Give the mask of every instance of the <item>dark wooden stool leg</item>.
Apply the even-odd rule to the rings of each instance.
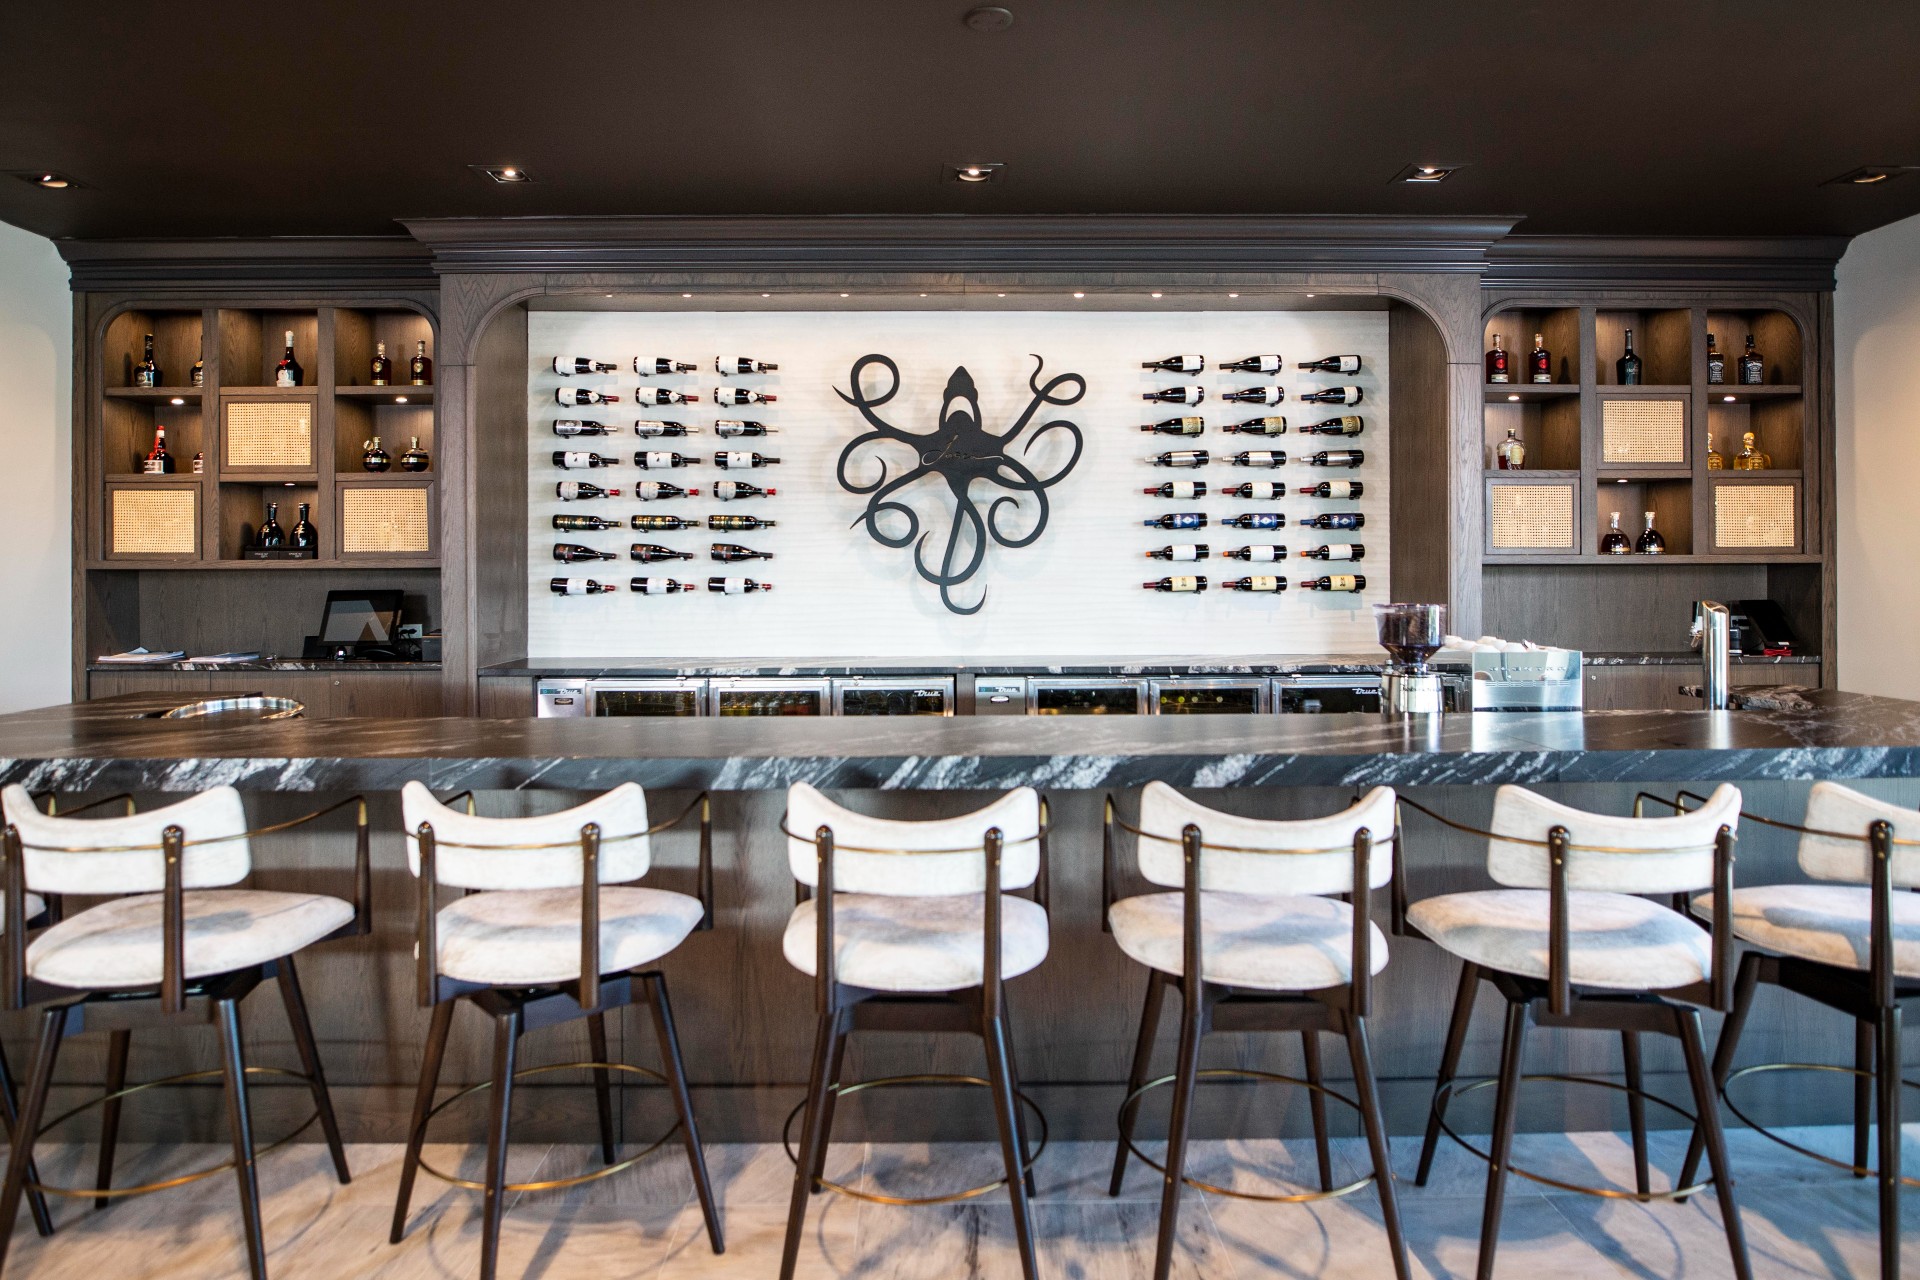
[[[1898,1280],[1900,1272],[1901,1112],[1901,1055],[1902,1011],[1896,1003],[1881,1010],[1877,1034],[1878,1059],[1875,1080],[1877,1088],[1879,1218],[1882,1280]]]
[[[277,980],[295,1043],[339,1181],[342,1185],[350,1183],[351,1177],[337,1120],[332,1106],[321,1060],[293,956],[286,956],[277,962]]]
[[[1363,1017],[1349,1017],[1345,1035],[1354,1072],[1356,1099],[1359,1103],[1368,1139],[1378,1194],[1397,1280],[1410,1280],[1410,1266],[1399,1214],[1389,1141],[1380,1102],[1366,1021]]]
[[[390,1243],[398,1244],[403,1240],[412,1190],[416,1179],[427,1120],[437,1085],[456,1001],[446,1000],[435,1005],[428,1036],[424,1048],[421,1074],[408,1131],[408,1142],[401,1173],[395,1211],[390,1233]]]
[[[1030,1148],[1027,1120],[1018,1100],[1021,1079],[1011,1026],[1011,1015],[1005,1012],[1007,1008],[1004,992],[1000,998],[1009,1083],[1016,1096],[1013,1115],[1018,1147],[1022,1158],[1023,1176],[1027,1197],[1032,1198],[1038,1195],[1035,1177],[1028,1163]]]
[[[1149,1068],[1167,983],[1158,971],[1150,971],[1135,1053],[1127,1084],[1127,1091],[1130,1095],[1145,1084]],[[1110,1196],[1119,1196],[1130,1156],[1129,1146],[1132,1140],[1139,1107],[1138,1099],[1126,1104],[1120,1117],[1120,1133],[1109,1189]]]
[[[838,1015],[831,1012],[822,1012],[817,1019],[815,1044],[804,1108],[801,1143],[797,1156],[794,1187],[791,1200],[779,1280],[793,1280],[813,1183],[813,1171],[820,1147],[825,1141],[825,1085],[838,1028]]]
[[[1301,1035],[1306,1076],[1311,1086],[1307,1091],[1314,1134],[1319,1178],[1322,1191],[1331,1191],[1333,1184],[1326,1102],[1325,1097],[1320,1090],[1323,1085],[1323,1065],[1317,1030],[1302,1030]]]
[[[1530,1008],[1526,1003],[1509,1002],[1507,1013],[1484,1207],[1477,1268],[1477,1280],[1492,1280],[1500,1230],[1522,1070],[1525,1040],[1531,1016]]]
[[[1761,958],[1759,952],[1749,951],[1744,955],[1737,975],[1732,1009],[1723,1023],[1713,1059],[1712,1072],[1716,1094],[1724,1085],[1731,1070],[1743,1029],[1749,1015],[1761,972]],[[1679,1186],[1694,1185],[1705,1144],[1700,1129],[1696,1125],[1683,1166]]]
[[[223,1046],[223,1072],[236,1175],[251,1276],[256,1280],[266,1280],[267,1272],[245,1071],[244,1045],[237,1001],[229,998],[216,1001]]]
[[[984,1019],[983,1035],[1013,1219],[1013,1226],[1025,1280],[1038,1280],[1038,1268],[1026,1179],[1023,1171],[1024,1149],[1016,1113],[1019,1105],[1014,1093],[1006,1024],[1002,1017],[990,1016]]]
[[[104,1093],[108,1096],[102,1107],[101,1145],[98,1157],[96,1177],[96,1190],[105,1191],[111,1188],[123,1099],[112,1096],[125,1088],[130,1048],[131,1030],[122,1028],[110,1031]],[[95,1199],[93,1207],[96,1212],[108,1208],[113,1201],[107,1197]]]
[[[689,1163],[713,1253],[720,1254],[725,1252],[724,1236],[710,1181],[685,1075],[685,1071],[663,974],[653,973],[645,976],[649,1000],[665,1074],[674,1099]]]
[[[21,1198],[28,1180],[38,1181],[32,1158],[33,1138],[41,1126],[58,1054],[65,1034],[67,1010],[63,1008],[47,1008],[43,1014],[42,1029],[26,1091],[21,1099],[19,1114],[12,1127],[15,1138],[11,1144],[4,1183],[0,1183],[0,1269],[4,1264]],[[43,1235],[52,1233],[50,1225]]]
[[[1648,1156],[1645,1102],[1641,1094],[1644,1084],[1639,1034],[1633,1031],[1621,1031],[1625,1080],[1629,1091],[1627,1098],[1634,1159],[1636,1188],[1641,1197],[1650,1194],[1650,1173]]]
[[[1871,1161],[1871,1128],[1875,1103],[1874,1080],[1877,1029],[1874,1023],[1858,1018],[1855,1023],[1854,1131],[1853,1158],[1855,1177],[1865,1178]]]
[[[837,1088],[843,1077],[845,1053],[851,1037],[842,1027],[836,1033],[823,1095],[824,1117],[822,1123],[822,1138],[812,1170],[812,1191],[816,1194],[823,1190],[819,1180],[824,1177],[826,1159],[830,1146],[837,1105]]]
[[[505,1205],[510,1115],[518,1039],[522,1028],[521,1014],[516,1011],[495,1016],[495,1041],[492,1071],[493,1108],[490,1119],[484,1196],[482,1254],[480,1272],[481,1280],[496,1280],[498,1272],[499,1239]]]
[[[616,1157],[610,1072],[601,1066],[592,1071],[598,1117],[603,1160],[606,1165],[614,1164]],[[611,1062],[604,1014],[596,1013],[587,1017],[591,1058],[598,1063]]]
[[[1462,969],[1435,1089],[1415,1180],[1415,1186],[1424,1187],[1428,1180],[1441,1130],[1444,1109],[1443,1092],[1455,1079],[1470,1022],[1478,987],[1480,972],[1478,965],[1467,963]]]
[[[1705,1054],[1698,1011],[1690,1008],[1675,1008],[1676,1033],[1682,1044],[1698,1115],[1695,1133],[1704,1144],[1730,1252],[1734,1273],[1738,1280],[1752,1280],[1752,1270],[1743,1228],[1734,1193],[1734,1182],[1719,1116],[1716,1084]]]
[[[1165,1174],[1153,1280],[1168,1280],[1177,1239],[1177,1225],[1183,1189],[1183,1175],[1194,1090],[1197,1084],[1198,1061],[1202,1028],[1202,1011],[1197,1000],[1184,1000],[1173,1088],[1172,1110],[1165,1156]]]

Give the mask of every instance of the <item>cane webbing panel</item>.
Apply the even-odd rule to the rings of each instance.
[[[1715,543],[1718,548],[1792,549],[1797,546],[1797,488],[1792,485],[1737,485],[1717,485],[1714,492]]]
[[[428,493],[424,487],[344,487],[340,494],[342,554],[402,553],[425,554],[431,550]]]
[[[1575,485],[1496,485],[1489,488],[1489,519],[1491,546],[1497,550],[1572,550],[1575,545],[1574,521]]]
[[[1608,399],[1602,402],[1602,462],[1617,464],[1679,464],[1685,461],[1686,403],[1679,400]]]
[[[143,489],[119,488],[109,490],[109,521],[107,555],[193,556],[197,553],[198,488],[165,488]]]
[[[308,470],[314,469],[313,428],[313,405],[304,401],[229,403],[225,408],[225,456],[222,466],[227,469],[285,469]]]

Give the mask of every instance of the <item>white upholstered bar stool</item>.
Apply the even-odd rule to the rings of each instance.
[[[419,880],[417,967],[419,1000],[434,1010],[412,1115],[390,1237],[397,1245],[404,1237],[412,1188],[419,1172],[473,1188],[426,1164],[421,1155],[455,1007],[463,998],[494,1020],[491,1104],[484,1192],[481,1280],[495,1280],[506,1197],[529,1187],[505,1181],[517,1044],[523,1032],[586,1017],[594,1061],[531,1069],[543,1072],[573,1067],[593,1071],[604,1167],[579,1177],[542,1183],[539,1189],[558,1189],[617,1173],[647,1155],[673,1132],[628,1160],[616,1161],[610,1073],[640,1074],[661,1081],[670,1092],[713,1253],[724,1252],[724,1242],[687,1086],[664,976],[653,964],[711,921],[711,834],[708,798],[703,792],[675,819],[649,828],[646,797],[640,786],[629,782],[577,807],[527,818],[488,818],[442,804],[416,780],[401,792],[410,868]],[[651,869],[651,836],[697,811],[700,816],[699,896],[631,885]],[[642,1000],[649,1006],[662,1060],[661,1073],[610,1061],[605,1012]],[[437,905],[441,885],[468,891],[445,907]]]
[[[1489,1160],[1477,1273],[1481,1280],[1493,1275],[1508,1173],[1535,1176],[1509,1166],[1519,1092],[1528,1025],[1610,1031],[1622,1034],[1636,1158],[1637,1199],[1680,1198],[1694,1187],[1653,1194],[1648,1186],[1643,1105],[1638,1037],[1643,1032],[1674,1036],[1682,1047],[1736,1277],[1749,1280],[1752,1274],[1704,1048],[1697,1006],[1728,1009],[1733,933],[1721,925],[1708,932],[1669,903],[1697,890],[1730,888],[1741,793],[1724,784],[1695,812],[1673,817],[1642,818],[1597,814],[1570,807],[1508,784],[1496,792],[1488,849],[1488,874],[1503,889],[1443,895],[1415,903],[1406,914],[1411,927],[1464,962],[1416,1181],[1424,1186],[1441,1133],[1479,985],[1489,985],[1508,1003],[1494,1119]],[[1621,1193],[1557,1184],[1571,1190],[1610,1195]]]
[[[1396,1277],[1410,1275],[1367,1030],[1373,977],[1387,964],[1386,939],[1368,917],[1367,895],[1392,880],[1398,851],[1395,793],[1376,787],[1344,812],[1306,821],[1257,819],[1212,810],[1157,780],[1143,788],[1137,837],[1139,871],[1150,882],[1179,890],[1131,897],[1109,904],[1110,928],[1120,949],[1151,972],[1124,1106],[1110,1192],[1118,1196],[1134,1140],[1135,1125],[1165,994],[1171,988],[1182,996],[1182,1018],[1174,1071],[1162,1081],[1173,1086],[1154,1277],[1165,1280],[1172,1265],[1182,1184],[1218,1191],[1183,1174],[1195,1089],[1202,1076],[1232,1076],[1302,1084],[1310,1090],[1323,1185],[1318,1191],[1250,1198],[1302,1203],[1364,1188],[1369,1178],[1335,1189],[1327,1156],[1324,1102],[1328,1096],[1357,1108],[1364,1123]],[[1212,1030],[1300,1032],[1309,1074],[1304,1081],[1262,1072],[1199,1069],[1201,1041]],[[1324,1030],[1344,1037],[1353,1066],[1356,1098],[1343,1098],[1321,1084],[1318,1036]]]
[[[1713,1073],[1724,1091],[1757,987],[1764,982],[1799,994],[1855,1019],[1855,1126],[1853,1160],[1850,1166],[1760,1130],[1791,1148],[1878,1181],[1882,1278],[1896,1280],[1900,1272],[1901,1108],[1901,1001],[1920,997],[1920,896],[1911,891],[1920,888],[1920,812],[1890,804],[1829,781],[1811,787],[1798,845],[1798,865],[1816,884],[1783,884],[1734,889],[1728,914],[1733,934],[1749,944],[1735,982],[1733,1007],[1716,1049]],[[1714,894],[1694,899],[1695,911],[1710,919],[1720,918]],[[1870,1166],[1870,1115],[1877,1109],[1879,1128],[1878,1159]],[[1700,1155],[1701,1139],[1696,1134],[1681,1179],[1689,1182]],[[1803,1067],[1807,1064],[1765,1064],[1747,1071]]]
[[[788,962],[814,980],[817,1025],[780,1280],[793,1280],[810,1193],[822,1187],[870,1200],[888,1199],[824,1180],[823,1169],[838,1094],[902,1081],[840,1082],[844,1048],[851,1031],[968,1032],[983,1039],[1016,1237],[1026,1280],[1038,1275],[1029,1210],[1031,1162],[1005,1012],[1004,980],[1035,969],[1048,953],[1044,804],[1032,788],[1017,788],[973,814],[921,821],[874,818],[839,806],[809,784],[791,786],[784,826],[801,899],[790,917],[783,944]],[[952,1196],[922,1198],[918,1204],[957,1199],[991,1190],[998,1183]],[[1011,894],[1033,885],[1033,902]]]
[[[294,962],[294,954],[323,939],[366,934],[370,920],[370,867],[365,805],[357,796],[269,830],[296,826],[352,804],[358,809],[354,902],[323,895],[233,888],[251,873],[251,835],[238,792],[220,786],[164,808],[118,817],[86,819],[42,814],[22,787],[8,786],[0,796],[5,818],[5,1006],[45,1005],[35,1061],[27,1079],[0,1204],[0,1223],[11,1224],[29,1180],[32,1147],[40,1129],[60,1047],[67,1036],[99,1026],[111,1030],[100,1159],[95,1189],[45,1188],[63,1194],[95,1198],[144,1193],[180,1182],[113,1189],[112,1165],[131,1029],[201,1019],[220,1024],[223,1047],[221,1069],[173,1079],[223,1076],[234,1159],[195,1177],[235,1170],[251,1275],[264,1280],[266,1269],[246,1076],[295,1073],[246,1065],[238,1002],[264,979],[276,978],[307,1083],[341,1183],[349,1181],[348,1170]],[[67,917],[25,940],[28,892],[108,897],[112,899]],[[4,1261],[8,1233],[0,1231],[0,1262]]]

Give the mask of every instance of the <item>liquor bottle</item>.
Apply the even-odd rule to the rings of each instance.
[[[1207,589],[1208,582],[1205,576],[1186,575],[1164,577],[1157,581],[1150,581],[1142,584],[1143,589],[1169,593],[1200,593]]]
[[[1208,488],[1206,482],[1182,480],[1180,481],[1169,481],[1156,486],[1144,487],[1142,493],[1147,496],[1183,500],[1191,500],[1207,496]]]
[[[677,550],[656,544],[636,543],[630,546],[630,558],[641,563],[651,563],[675,560],[691,560],[695,558],[694,553]]]
[[[713,543],[710,550],[710,558],[715,561],[736,562],[759,559],[770,560],[774,558],[773,553],[753,550],[739,544],[723,543]]]
[[[728,480],[719,480],[713,484],[713,496],[722,501],[776,496],[777,489],[770,487],[763,487],[742,481]]]
[[[373,473],[385,473],[391,468],[391,457],[381,444],[380,437],[375,436],[363,443],[362,467],[365,471]]]
[[[1299,526],[1328,530],[1340,530],[1347,531],[1361,529],[1365,524],[1365,514],[1356,512],[1335,512],[1318,514],[1299,520]]]
[[[673,421],[651,420],[636,420],[634,427],[635,434],[642,438],[681,438],[697,433],[698,429]]]
[[[1770,455],[1757,447],[1755,433],[1750,431],[1743,434],[1743,448],[1733,461],[1732,470],[1766,470],[1772,468],[1773,463]]]
[[[1171,530],[1188,530],[1206,528],[1209,520],[1205,513],[1195,512],[1168,513],[1157,518],[1142,521],[1145,526]]]
[[[777,402],[778,396],[774,394],[761,392],[754,389],[721,385],[714,388],[713,395],[714,403],[718,405],[748,405]]]
[[[1285,514],[1278,512],[1254,512],[1224,517],[1220,522],[1222,526],[1252,530],[1272,530],[1286,527],[1287,521]]]
[[[578,579],[562,577],[555,577],[550,580],[550,588],[553,594],[567,596],[600,594],[617,592],[617,586],[613,584],[603,584],[593,579]]]
[[[1299,555],[1303,558],[1310,558],[1326,561],[1356,561],[1363,560],[1365,556],[1365,546],[1359,543],[1343,543],[1341,544],[1324,544],[1318,547],[1303,550]]]
[[[163,375],[155,360],[153,335],[149,333],[144,336],[142,361],[135,365],[133,376],[133,386],[141,388],[155,388],[163,385]]]
[[[640,501],[647,502],[687,497],[697,497],[700,491],[697,487],[685,488],[671,483],[651,480],[643,480],[634,485],[634,497]]]
[[[1706,466],[1708,470],[1722,470],[1726,468],[1725,460],[1722,454],[1714,447],[1712,434],[1710,432],[1707,437],[1707,443]]]
[[[745,594],[755,592],[771,591],[773,587],[769,584],[742,577],[716,577],[708,578],[707,588],[710,593],[731,594]]]
[[[1493,334],[1492,347],[1485,355],[1485,370],[1486,382],[1490,384],[1507,384],[1512,381],[1509,355],[1504,348],[1502,334]]]
[[[619,402],[618,395],[609,395],[594,389],[584,388],[561,387],[555,389],[555,399],[559,405],[569,407]]]
[[[716,372],[724,376],[763,374],[776,371],[779,367],[777,363],[763,362],[744,356],[722,357],[716,356],[715,361]]]
[[[1274,436],[1285,434],[1288,428],[1286,418],[1282,416],[1268,416],[1248,420],[1242,423],[1228,425],[1223,428],[1225,432],[1266,436]]]
[[[1285,496],[1286,489],[1283,483],[1271,481],[1248,481],[1222,490],[1222,496],[1253,500],[1270,501],[1277,500]]]
[[[1523,470],[1525,458],[1525,447],[1518,437],[1516,430],[1510,428],[1505,438],[1495,449],[1498,470]]]
[[[298,518],[289,536],[289,546],[296,549],[316,549],[318,545],[317,531],[310,520],[310,504],[303,502],[298,505]]]
[[[731,514],[716,514],[708,516],[707,527],[717,531],[747,532],[774,528],[777,521],[750,515]]]
[[[1655,512],[1644,512],[1645,528],[1635,544],[1635,551],[1641,554],[1663,554],[1666,549],[1665,539],[1654,527]]]
[[[1314,579],[1305,579],[1299,585],[1304,589],[1333,592],[1358,593],[1365,589],[1367,579],[1362,575],[1329,575]]]
[[[297,387],[303,385],[303,368],[294,357],[294,332],[290,330],[284,333],[284,352],[275,369],[274,386],[279,387]]]
[[[1364,388],[1357,385],[1347,385],[1298,394],[1297,399],[1304,403],[1323,403],[1350,406],[1361,404],[1364,399]]]
[[[1149,465],[1178,468],[1195,468],[1207,466],[1210,460],[1209,451],[1204,450],[1181,450],[1164,452],[1144,459]]]
[[[670,388],[643,385],[636,388],[634,396],[635,404],[648,405],[672,405],[698,402],[699,395],[674,390]]]
[[[1356,354],[1342,354],[1300,364],[1296,367],[1301,370],[1351,374],[1359,372],[1362,366],[1362,357]]]
[[[581,420],[557,419],[553,424],[554,435],[565,437],[594,436],[604,436],[613,434],[614,428],[596,421]]]
[[[388,386],[391,381],[391,362],[386,352],[386,345],[383,341],[376,344],[376,350],[370,362],[369,373],[369,381],[371,386]]]
[[[203,452],[197,451],[193,457],[191,464],[191,468],[192,474],[199,475],[205,473],[205,456]]]
[[[1204,433],[1204,418],[1196,416],[1187,416],[1164,420],[1158,423],[1141,425],[1140,430],[1145,433],[1182,436],[1196,436]]]
[[[551,457],[553,465],[562,469],[588,469],[606,467],[615,465],[613,460],[589,451],[553,451]]]
[[[1624,353],[1616,362],[1617,384],[1622,385],[1641,385],[1643,376],[1643,364],[1641,358],[1633,351],[1633,334],[1630,328],[1624,331]]]
[[[664,577],[648,577],[632,577],[629,586],[630,593],[646,595],[665,595],[696,591],[695,585]]]
[[[1288,584],[1285,577],[1270,575],[1263,575],[1223,581],[1222,585],[1225,589],[1244,592],[1275,593],[1285,592]]]
[[[1304,426],[1300,429],[1303,434],[1327,435],[1351,437],[1360,435],[1364,428],[1364,421],[1360,416],[1346,415],[1324,420],[1318,423]]]
[[[633,455],[635,467],[652,470],[680,468],[695,464],[695,459],[672,451],[640,451]]]
[[[1173,544],[1154,550],[1150,550],[1144,553],[1146,558],[1166,561],[1185,562],[1204,560],[1210,556],[1209,547],[1205,544]]]
[[[667,357],[656,357],[636,356],[632,363],[633,372],[644,377],[691,373],[697,370],[697,365],[677,361]]]
[[[765,456],[753,451],[722,451],[714,454],[714,465],[723,469],[751,469],[780,464],[781,460],[777,457]]]
[[[1244,467],[1276,468],[1287,463],[1287,455],[1285,451],[1266,450],[1239,451],[1231,460],[1233,466]]]
[[[200,388],[204,386],[205,374],[205,367],[203,355],[198,355],[190,371],[190,386]]]
[[[1282,403],[1285,397],[1284,387],[1277,385],[1264,385],[1223,392],[1221,398],[1226,401],[1237,403],[1246,403],[1271,406]]]
[[[1284,367],[1284,362],[1279,354],[1260,354],[1238,360],[1222,363],[1220,367],[1222,372],[1237,372],[1267,374],[1276,373]]]
[[[619,528],[619,522],[592,515],[554,515],[552,519],[552,526],[555,530],[571,532],[594,532]]]
[[[554,356],[552,363],[553,372],[562,376],[608,374],[617,372],[617,364],[582,356]]]
[[[1737,376],[1739,385],[1761,385],[1764,381],[1764,363],[1762,355],[1756,349],[1753,334],[1747,334],[1745,338],[1745,349],[1737,362]]]
[[[621,490],[617,488],[605,488],[582,481],[564,480],[556,483],[555,490],[560,500],[565,501],[588,500],[620,496]]]
[[[1535,333],[1533,348],[1529,356],[1529,382],[1536,384],[1551,384],[1553,381],[1551,355],[1545,347],[1543,334]]]
[[[1197,405],[1205,400],[1205,388],[1197,383],[1166,388],[1158,391],[1142,393],[1143,400],[1149,402]]]
[[[1611,513],[1609,530],[1603,535],[1600,546],[1600,553],[1611,555],[1626,555],[1631,553],[1632,549],[1631,543],[1620,527],[1621,512],[1616,511]]]
[[[1270,563],[1284,561],[1287,555],[1287,549],[1284,545],[1266,544],[1253,544],[1223,551],[1223,557],[1252,562]]]
[[[1321,451],[1303,459],[1308,466],[1344,466],[1350,468],[1356,468],[1364,464],[1365,458],[1364,451],[1356,449]]]
[[[581,544],[569,543],[555,543],[553,547],[553,559],[565,563],[616,559],[615,553],[603,552]]]
[[[1203,355],[1176,355],[1159,360],[1143,362],[1141,366],[1142,370],[1169,372],[1189,375],[1205,372],[1206,362]]]
[[[426,355],[426,344],[424,340],[417,341],[416,353],[410,362],[410,384],[416,386],[427,386],[432,384],[433,361]]]
[[[1717,349],[1716,335],[1709,333],[1707,337],[1707,381],[1709,385],[1723,385],[1725,381],[1725,355]]]
[[[1329,480],[1313,485],[1301,487],[1296,491],[1301,495],[1327,499],[1338,499],[1349,500],[1361,498],[1364,493],[1364,483],[1359,481],[1339,480]]]
[[[265,509],[265,518],[256,538],[256,546],[263,548],[280,548],[286,546],[286,537],[277,519],[278,502],[267,502]]]
[[[636,531],[668,532],[701,528],[700,519],[690,519],[672,515],[635,515],[630,518],[629,527]]]
[[[157,426],[154,431],[154,441],[150,451],[143,460],[141,469],[144,474],[154,475],[163,474],[174,474],[176,470],[176,462],[166,445],[164,426]]]
[[[714,422],[715,435],[725,438],[752,437],[762,437],[772,434],[775,430],[758,421],[719,419]]]

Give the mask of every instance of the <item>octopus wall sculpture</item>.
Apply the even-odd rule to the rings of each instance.
[[[990,542],[1009,549],[1030,546],[1044,534],[1050,509],[1047,491],[1071,473],[1081,457],[1084,441],[1078,425],[1061,418],[1042,423],[1014,453],[1014,446],[1042,405],[1068,406],[1077,403],[1087,391],[1083,376],[1063,373],[1040,385],[1044,361],[1039,355],[1028,385],[1034,398],[1010,429],[996,435],[983,425],[975,384],[964,366],[956,368],[948,380],[937,425],[931,433],[909,432],[885,422],[875,411],[892,400],[901,385],[898,367],[887,355],[869,354],[853,363],[849,391],[836,391],[872,428],[846,444],[837,464],[837,480],[848,493],[867,496],[866,510],[853,524],[864,525],[872,539],[888,548],[914,547],[914,565],[920,577],[937,586],[942,604],[954,614],[972,615],[984,607],[986,590],[970,605],[958,602],[952,593],[981,571]],[[926,550],[935,530],[922,531],[919,514],[897,494],[929,476],[944,480],[952,493],[952,516],[937,569],[927,562]],[[856,483],[848,474],[849,463],[864,446],[896,443],[913,451],[914,465],[890,480],[886,458],[879,458],[879,476],[870,483]],[[1071,457],[1052,474],[1042,479],[1022,460],[1045,436],[1063,430],[1072,440]],[[1020,511],[1026,494],[1034,498],[1031,527],[1017,535],[1002,527],[1002,511]],[[871,365],[883,366],[892,379],[884,391],[870,397],[863,386],[863,375]],[[1010,491],[993,498],[983,514],[971,491],[979,481]],[[888,533],[880,524],[886,516],[905,518],[904,532]],[[1062,387],[1074,387],[1071,395],[1057,394]]]

